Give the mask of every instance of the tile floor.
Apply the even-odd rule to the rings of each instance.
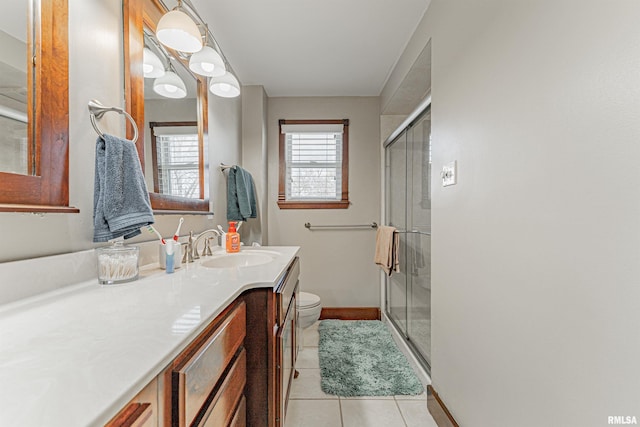
[[[320,388],[320,373],[317,346],[319,338],[318,329],[318,322],[304,331],[304,348],[300,351],[296,367],[300,374],[298,378],[293,380],[286,420],[286,427],[438,427],[427,409],[426,394],[418,396],[356,397],[341,397],[325,394]]]

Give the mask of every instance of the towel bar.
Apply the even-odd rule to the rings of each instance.
[[[97,124],[96,119],[101,119],[104,114],[111,111],[116,112],[125,116],[131,123],[133,127],[134,132],[134,136],[131,142],[135,143],[138,138],[138,128],[136,123],[132,116],[121,108],[117,107],[107,107],[103,105],[103,104],[96,100],[91,100],[88,104],[88,108],[90,112],[90,120],[93,126],[95,131],[100,135],[98,136],[104,137],[104,133],[102,132]]]
[[[375,221],[370,224],[365,224],[343,225],[313,225],[308,222],[304,224],[305,228],[310,230],[314,228],[322,229],[343,228],[357,228],[355,229],[364,228],[368,228],[375,229],[379,226]]]
[[[416,230],[397,230],[396,232],[398,233],[417,234],[429,236],[431,236],[431,233],[424,232]]]

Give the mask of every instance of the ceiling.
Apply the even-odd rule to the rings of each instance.
[[[392,70],[427,8],[431,0],[326,0],[322,1],[302,0],[191,0],[194,6],[206,22],[243,85],[262,85],[269,96],[378,96]]]

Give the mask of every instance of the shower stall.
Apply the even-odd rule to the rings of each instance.
[[[426,371],[430,373],[431,351],[431,258],[430,254],[431,242],[431,110],[429,96],[408,119],[385,141],[385,214],[387,224],[395,227],[399,235],[399,254],[400,270],[385,278],[385,311],[388,318],[405,340],[417,359],[423,364]]]

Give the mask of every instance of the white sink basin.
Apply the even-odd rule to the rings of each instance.
[[[260,265],[268,263],[274,260],[278,254],[277,252],[252,250],[253,251],[244,251],[237,253],[228,253],[220,255],[216,255],[202,262],[202,266],[209,268],[226,268],[247,267]]]

